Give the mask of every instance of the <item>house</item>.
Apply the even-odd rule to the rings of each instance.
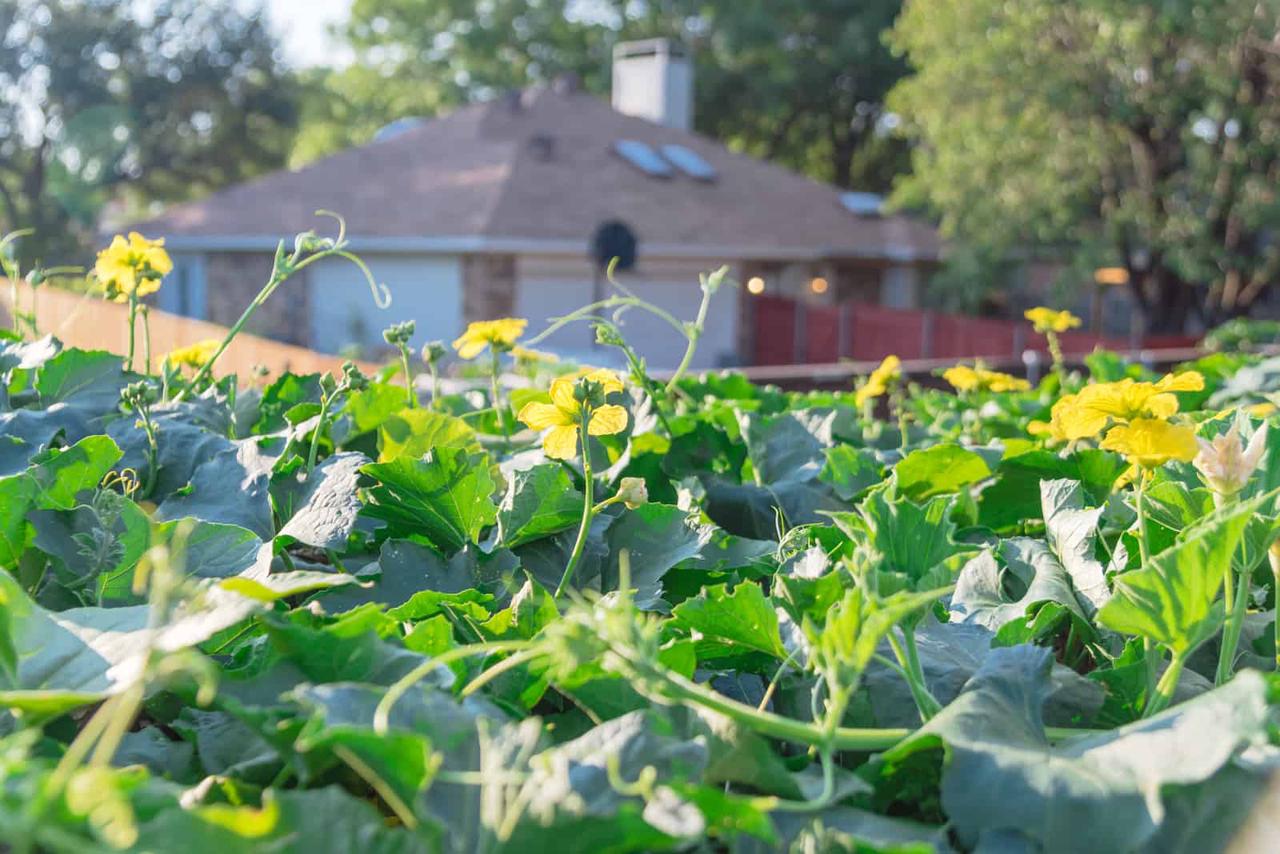
[[[269,275],[276,241],[302,231],[333,227],[315,211],[338,211],[345,217],[351,246],[392,294],[391,306],[378,309],[357,269],[339,258],[312,265],[284,286],[255,316],[252,331],[326,352],[382,346],[380,331],[396,320],[415,319],[418,340],[451,339],[471,320],[508,316],[528,317],[531,334],[610,289],[591,250],[600,240],[609,254],[626,254],[634,240],[634,263],[617,276],[626,287],[681,319],[693,319],[699,301],[698,274],[727,263],[742,288],[725,288],[714,298],[695,368],[749,363],[760,334],[751,318],[751,301],[760,293],[819,303],[855,301],[914,307],[924,275],[938,260],[940,241],[931,227],[903,216],[882,214],[877,196],[844,193],[691,132],[691,73],[688,59],[669,41],[620,44],[615,54],[613,104],[577,90],[570,81],[530,88],[428,120],[402,120],[386,128],[374,141],[290,171],[280,171],[171,209],[136,229],[166,239],[176,270],[159,296],[160,308],[223,324],[232,323]],[[627,334],[654,368],[673,367],[684,347],[678,333],[650,315],[632,311],[625,316]],[[545,348],[587,359],[595,346],[592,331],[580,324],[561,329],[544,344]]]

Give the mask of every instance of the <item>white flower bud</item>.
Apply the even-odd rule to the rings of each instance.
[[[649,502],[648,499],[646,483],[642,478],[632,477],[624,477],[621,481],[617,494],[628,509],[634,509]]]
[[[1243,489],[1259,466],[1266,447],[1267,425],[1263,424],[1252,436],[1246,448],[1241,439],[1238,421],[1225,433],[1210,441],[1197,437],[1200,450],[1192,462],[1210,489],[1222,496],[1233,495]]]

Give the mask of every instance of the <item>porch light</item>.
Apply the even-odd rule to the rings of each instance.
[[[754,276],[747,280],[747,290],[752,294],[756,294],[757,295],[763,293],[765,289],[765,281],[762,277]]]
[[[829,284],[826,278],[819,276],[810,280],[810,289],[812,293],[820,295],[826,293],[829,287]]]

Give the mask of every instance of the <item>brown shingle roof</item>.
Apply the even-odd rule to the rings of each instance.
[[[618,218],[632,226],[642,249],[764,256],[832,257],[849,256],[936,257],[940,246],[933,228],[903,216],[857,217],[841,205],[839,191],[769,163],[731,152],[713,140],[621,114],[594,96],[536,88],[519,96],[464,108],[382,141],[341,152],[294,171],[276,172],[192,203],[178,205],[140,228],[169,238],[174,246],[283,236],[317,226],[314,210],[331,209],[344,215],[354,242],[393,244],[424,239],[471,239],[477,246],[505,241],[583,247],[601,221]],[[665,180],[646,175],[617,156],[612,145],[622,138],[658,145],[677,142],[701,155],[719,174],[714,182],[700,182],[681,174]]]

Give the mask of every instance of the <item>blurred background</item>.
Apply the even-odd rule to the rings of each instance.
[[[619,282],[682,317],[698,307],[697,273],[727,263],[740,287],[716,297],[697,367],[821,363],[881,357],[1011,359],[1042,345],[1020,315],[1036,303],[1073,309],[1086,323],[1064,339],[1070,353],[1107,346],[1184,346],[1227,319],[1278,315],[1280,138],[1280,0],[435,0],[0,0],[0,230],[35,229],[18,247],[24,266],[88,262],[111,233],[131,228],[165,240],[177,266],[156,300],[159,311],[227,325],[263,283],[277,239],[333,226],[313,215],[320,208],[344,215],[354,249],[393,291],[393,307],[379,310],[351,267],[318,265],[253,319],[255,333],[320,352],[375,356],[388,322],[416,318],[419,341],[453,337],[468,320],[527,315],[532,328],[610,291],[603,269],[615,257]],[[655,368],[672,359],[671,332],[638,323],[631,330]],[[590,355],[589,333],[571,330],[551,338],[552,350]]]

